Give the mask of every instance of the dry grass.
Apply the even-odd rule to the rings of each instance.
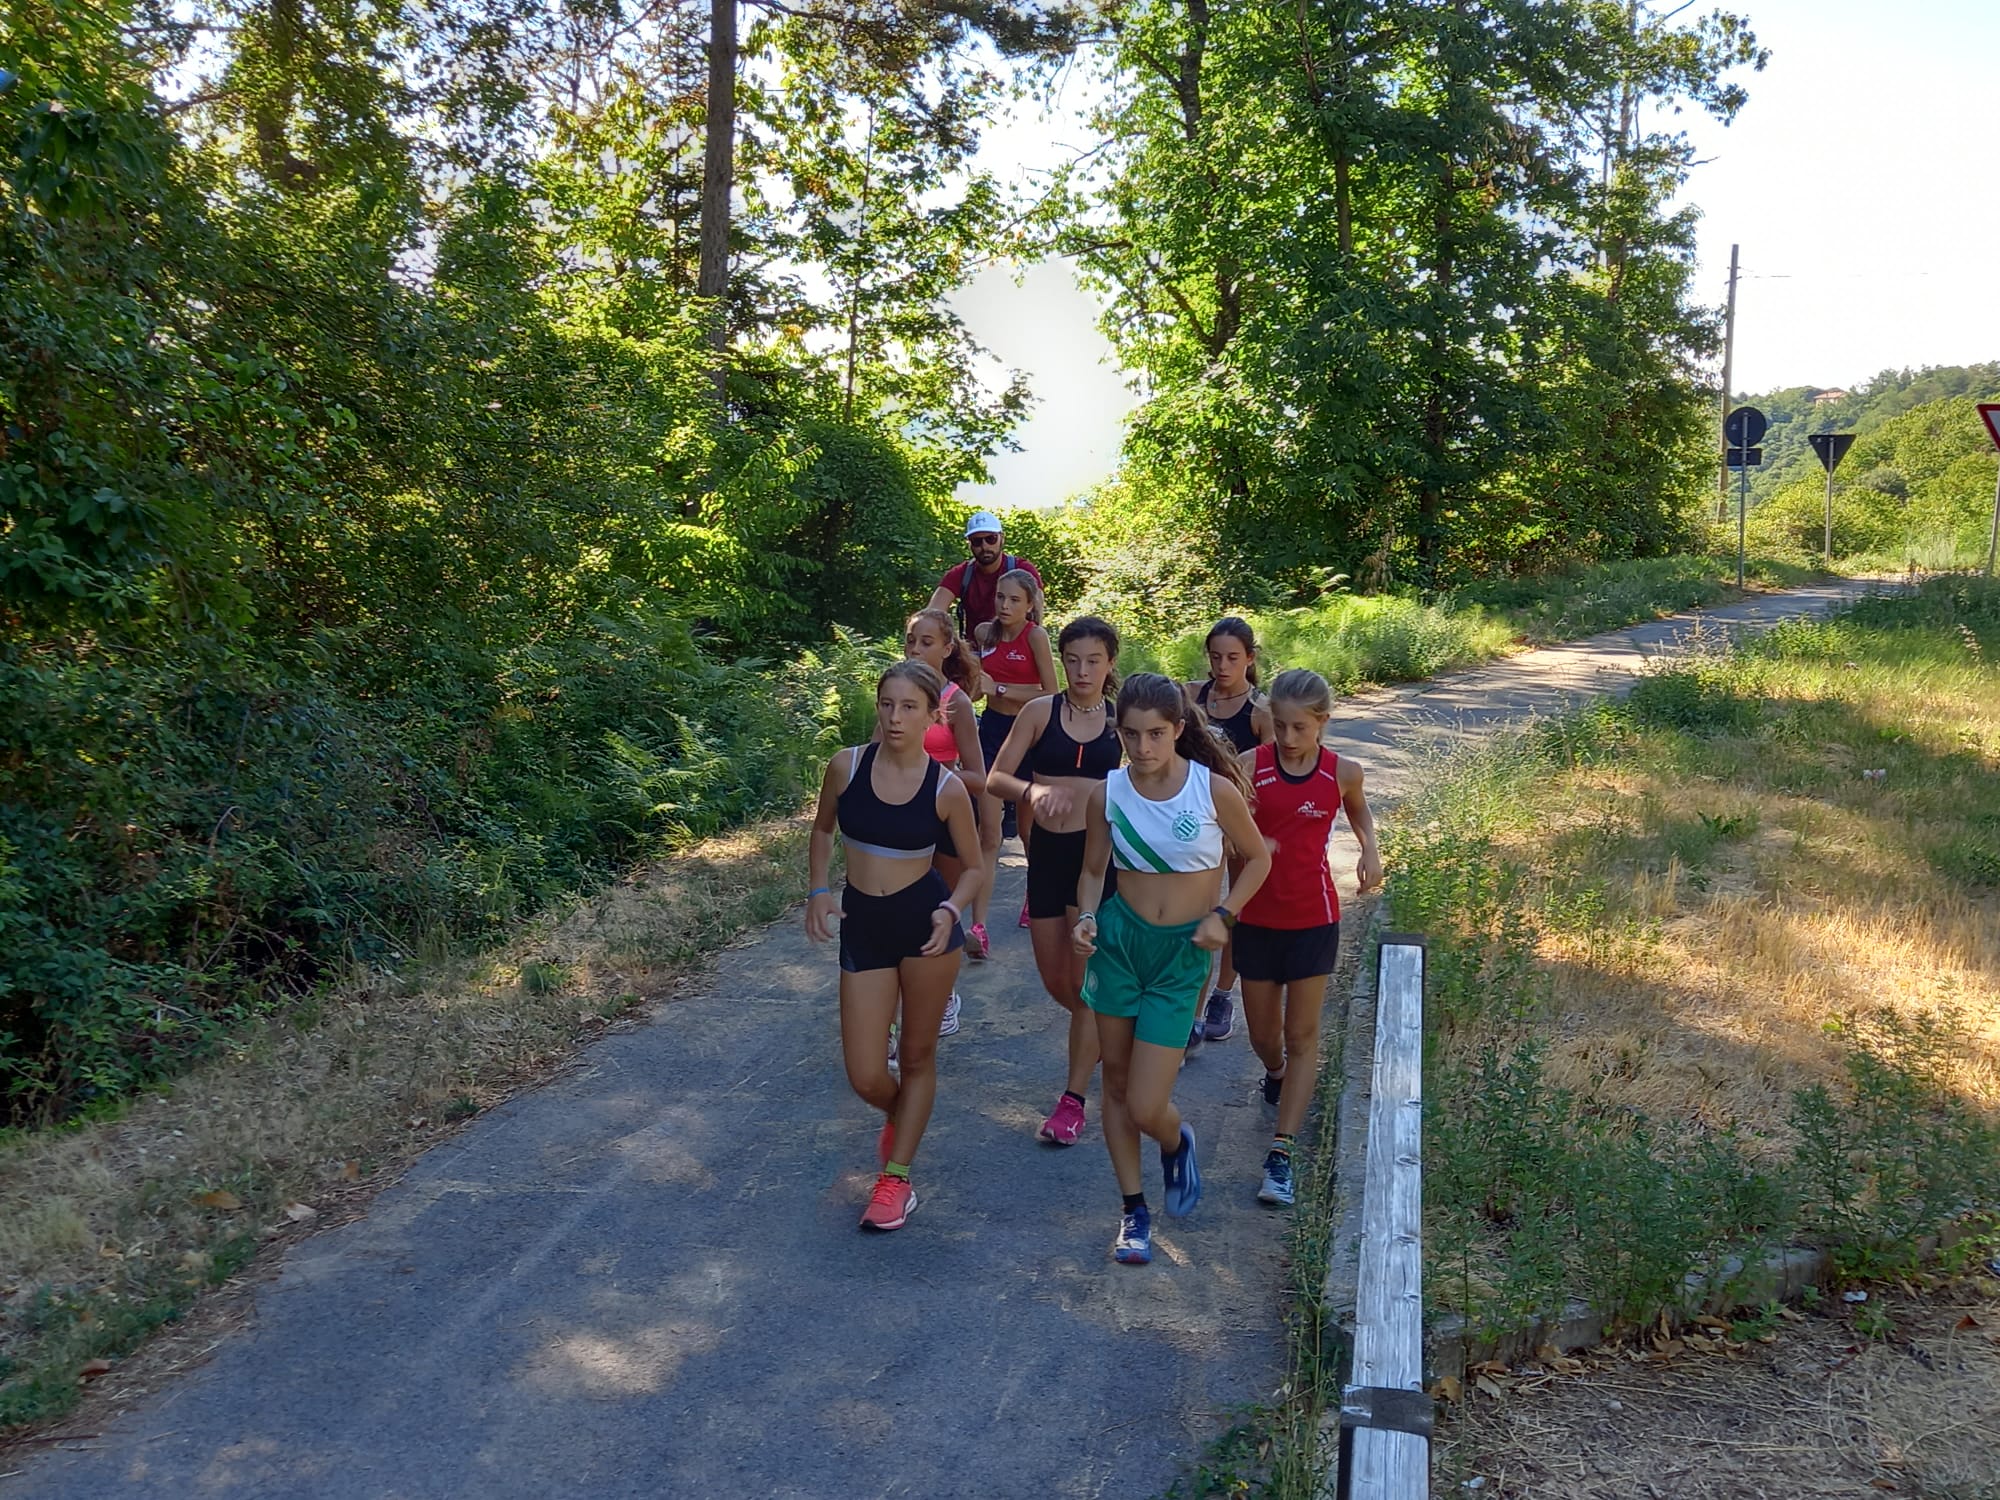
[[[1528,899],[1554,915],[1542,925],[1535,954],[1551,978],[1554,1011],[1532,1026],[1552,1038],[1545,1064],[1548,1080],[1611,1106],[1743,1133],[1770,1154],[1790,1147],[1786,1116],[1792,1090],[1841,1074],[1840,1018],[1882,1006],[1911,1016],[1948,1007],[1964,1014],[1971,1042],[1950,1082],[1968,1099],[2000,1107],[2000,892],[1940,867],[1937,850],[1989,841],[2000,852],[2000,673],[1967,652],[1965,661],[1913,665],[1904,657],[1832,667],[1756,662],[1750,685],[1764,697],[1763,721],[1748,733],[1705,738],[1640,729],[1609,760],[1522,780],[1514,813],[1494,830],[1497,855],[1535,873]],[[1451,1040],[1462,1054],[1492,1036],[1472,1027]],[[1579,892],[1588,897],[1579,920],[1560,917]]]
[[[1495,1395],[1476,1387],[1446,1411],[1436,1455],[1434,1494],[1492,1496],[1496,1500],[1743,1500],[1747,1497],[1906,1495],[1942,1500],[1991,1500],[2000,1495],[2000,1277],[1988,1275],[1926,1290],[1876,1289],[1865,1312],[1894,1326],[1887,1338],[1870,1338],[1856,1327],[1859,1309],[1836,1302],[1827,1314],[1783,1319],[1759,1339],[1701,1338],[1702,1350],[1680,1339],[1487,1376]]]
[[[502,949],[404,981],[366,974],[318,1006],[245,1034],[229,1050],[109,1121],[0,1139],[0,1377],[0,1424],[55,1415],[74,1386],[75,1368],[92,1355],[121,1354],[148,1328],[178,1313],[200,1285],[220,1279],[259,1244],[301,1232],[382,1186],[447,1130],[566,1064],[583,1042],[638,1006],[671,998],[695,958],[782,911],[798,889],[806,825],[796,820],[767,823],[707,842],[529,926]]]

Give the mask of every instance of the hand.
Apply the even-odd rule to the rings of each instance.
[[[823,942],[834,938],[837,906],[832,892],[822,892],[810,897],[807,902],[804,915],[805,927],[809,940],[815,942]]]
[[[931,936],[920,950],[920,956],[939,956],[947,951],[953,925],[956,919],[949,910],[941,907],[933,912]]]
[[[1072,937],[1072,947],[1077,954],[1088,957],[1094,954],[1096,945],[1097,922],[1094,916],[1085,916],[1079,918],[1073,928]]]
[[[1203,918],[1192,936],[1191,941],[1196,947],[1212,952],[1219,950],[1228,942],[1229,929],[1220,916],[1211,911]]]
[[[1357,864],[1356,871],[1359,890],[1366,892],[1381,884],[1383,877],[1382,863],[1379,852],[1373,848],[1364,848]]]
[[[1038,819],[1063,819],[1071,812],[1075,799],[1069,790],[1037,782],[1031,785],[1028,799]]]

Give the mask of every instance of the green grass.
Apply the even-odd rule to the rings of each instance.
[[[1319,671],[1339,693],[1371,684],[1418,680],[1502,656],[1522,647],[1581,637],[1740,597],[1734,586],[1734,558],[1691,555],[1607,563],[1560,573],[1467,586],[1428,603],[1406,596],[1333,593],[1314,604],[1290,609],[1245,612],[1260,641],[1262,677],[1267,681],[1285,667],[1302,666]],[[1132,642],[1120,658],[1123,671],[1158,670],[1185,680],[1205,675],[1205,623],[1160,642]],[[1772,557],[1751,558],[1746,577],[1764,587],[1795,587],[1819,575],[1809,566]]]
[[[1734,555],[1693,554],[1605,563],[1563,574],[1486,582],[1455,591],[1446,602],[1453,611],[1480,611],[1505,622],[1525,642],[1540,644],[1581,637],[1693,608],[1723,603],[1736,597]],[[1746,558],[1746,581],[1765,587],[1796,587],[1820,576],[1814,567],[1772,556]]]
[[[1394,923],[1430,937],[1426,1098],[1427,1285],[1433,1299],[1492,1329],[1556,1307],[1571,1294],[1633,1319],[1677,1297],[1684,1275],[1798,1240],[1827,1247],[1844,1275],[1879,1275],[1912,1265],[1925,1242],[1952,1224],[1989,1236],[2000,1204],[2000,632],[2000,587],[1961,577],[1933,581],[1914,597],[1869,599],[1835,620],[1789,622],[1733,654],[1677,662],[1640,681],[1630,698],[1481,747],[1433,778],[1399,818],[1389,854]]]

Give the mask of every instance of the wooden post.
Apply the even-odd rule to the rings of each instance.
[[[1423,1500],[1429,1493],[1429,1403],[1423,1392],[1421,1163],[1424,950],[1422,938],[1384,933],[1378,950],[1377,1017],[1357,1286],[1352,1374],[1342,1396],[1343,1425],[1351,1434],[1345,1491],[1350,1500]]]

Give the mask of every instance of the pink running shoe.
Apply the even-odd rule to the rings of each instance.
[[[985,924],[975,922],[966,931],[966,950],[968,958],[975,960],[985,960],[989,954],[989,941]]]
[[[878,1159],[881,1166],[886,1168],[892,1158],[895,1136],[895,1125],[892,1117],[885,1117],[885,1122],[878,1138]]]
[[[1083,1103],[1066,1091],[1052,1113],[1038,1129],[1038,1138],[1045,1142],[1059,1146],[1070,1146],[1077,1143],[1086,1124],[1086,1113]]]
[[[892,1176],[885,1171],[878,1177],[869,1202],[860,1220],[860,1228],[878,1231],[891,1231],[901,1228],[916,1205],[918,1199],[907,1179]]]
[[[1028,899],[1024,897],[1019,919],[1018,926],[1022,928],[1028,928],[1031,922]]]

